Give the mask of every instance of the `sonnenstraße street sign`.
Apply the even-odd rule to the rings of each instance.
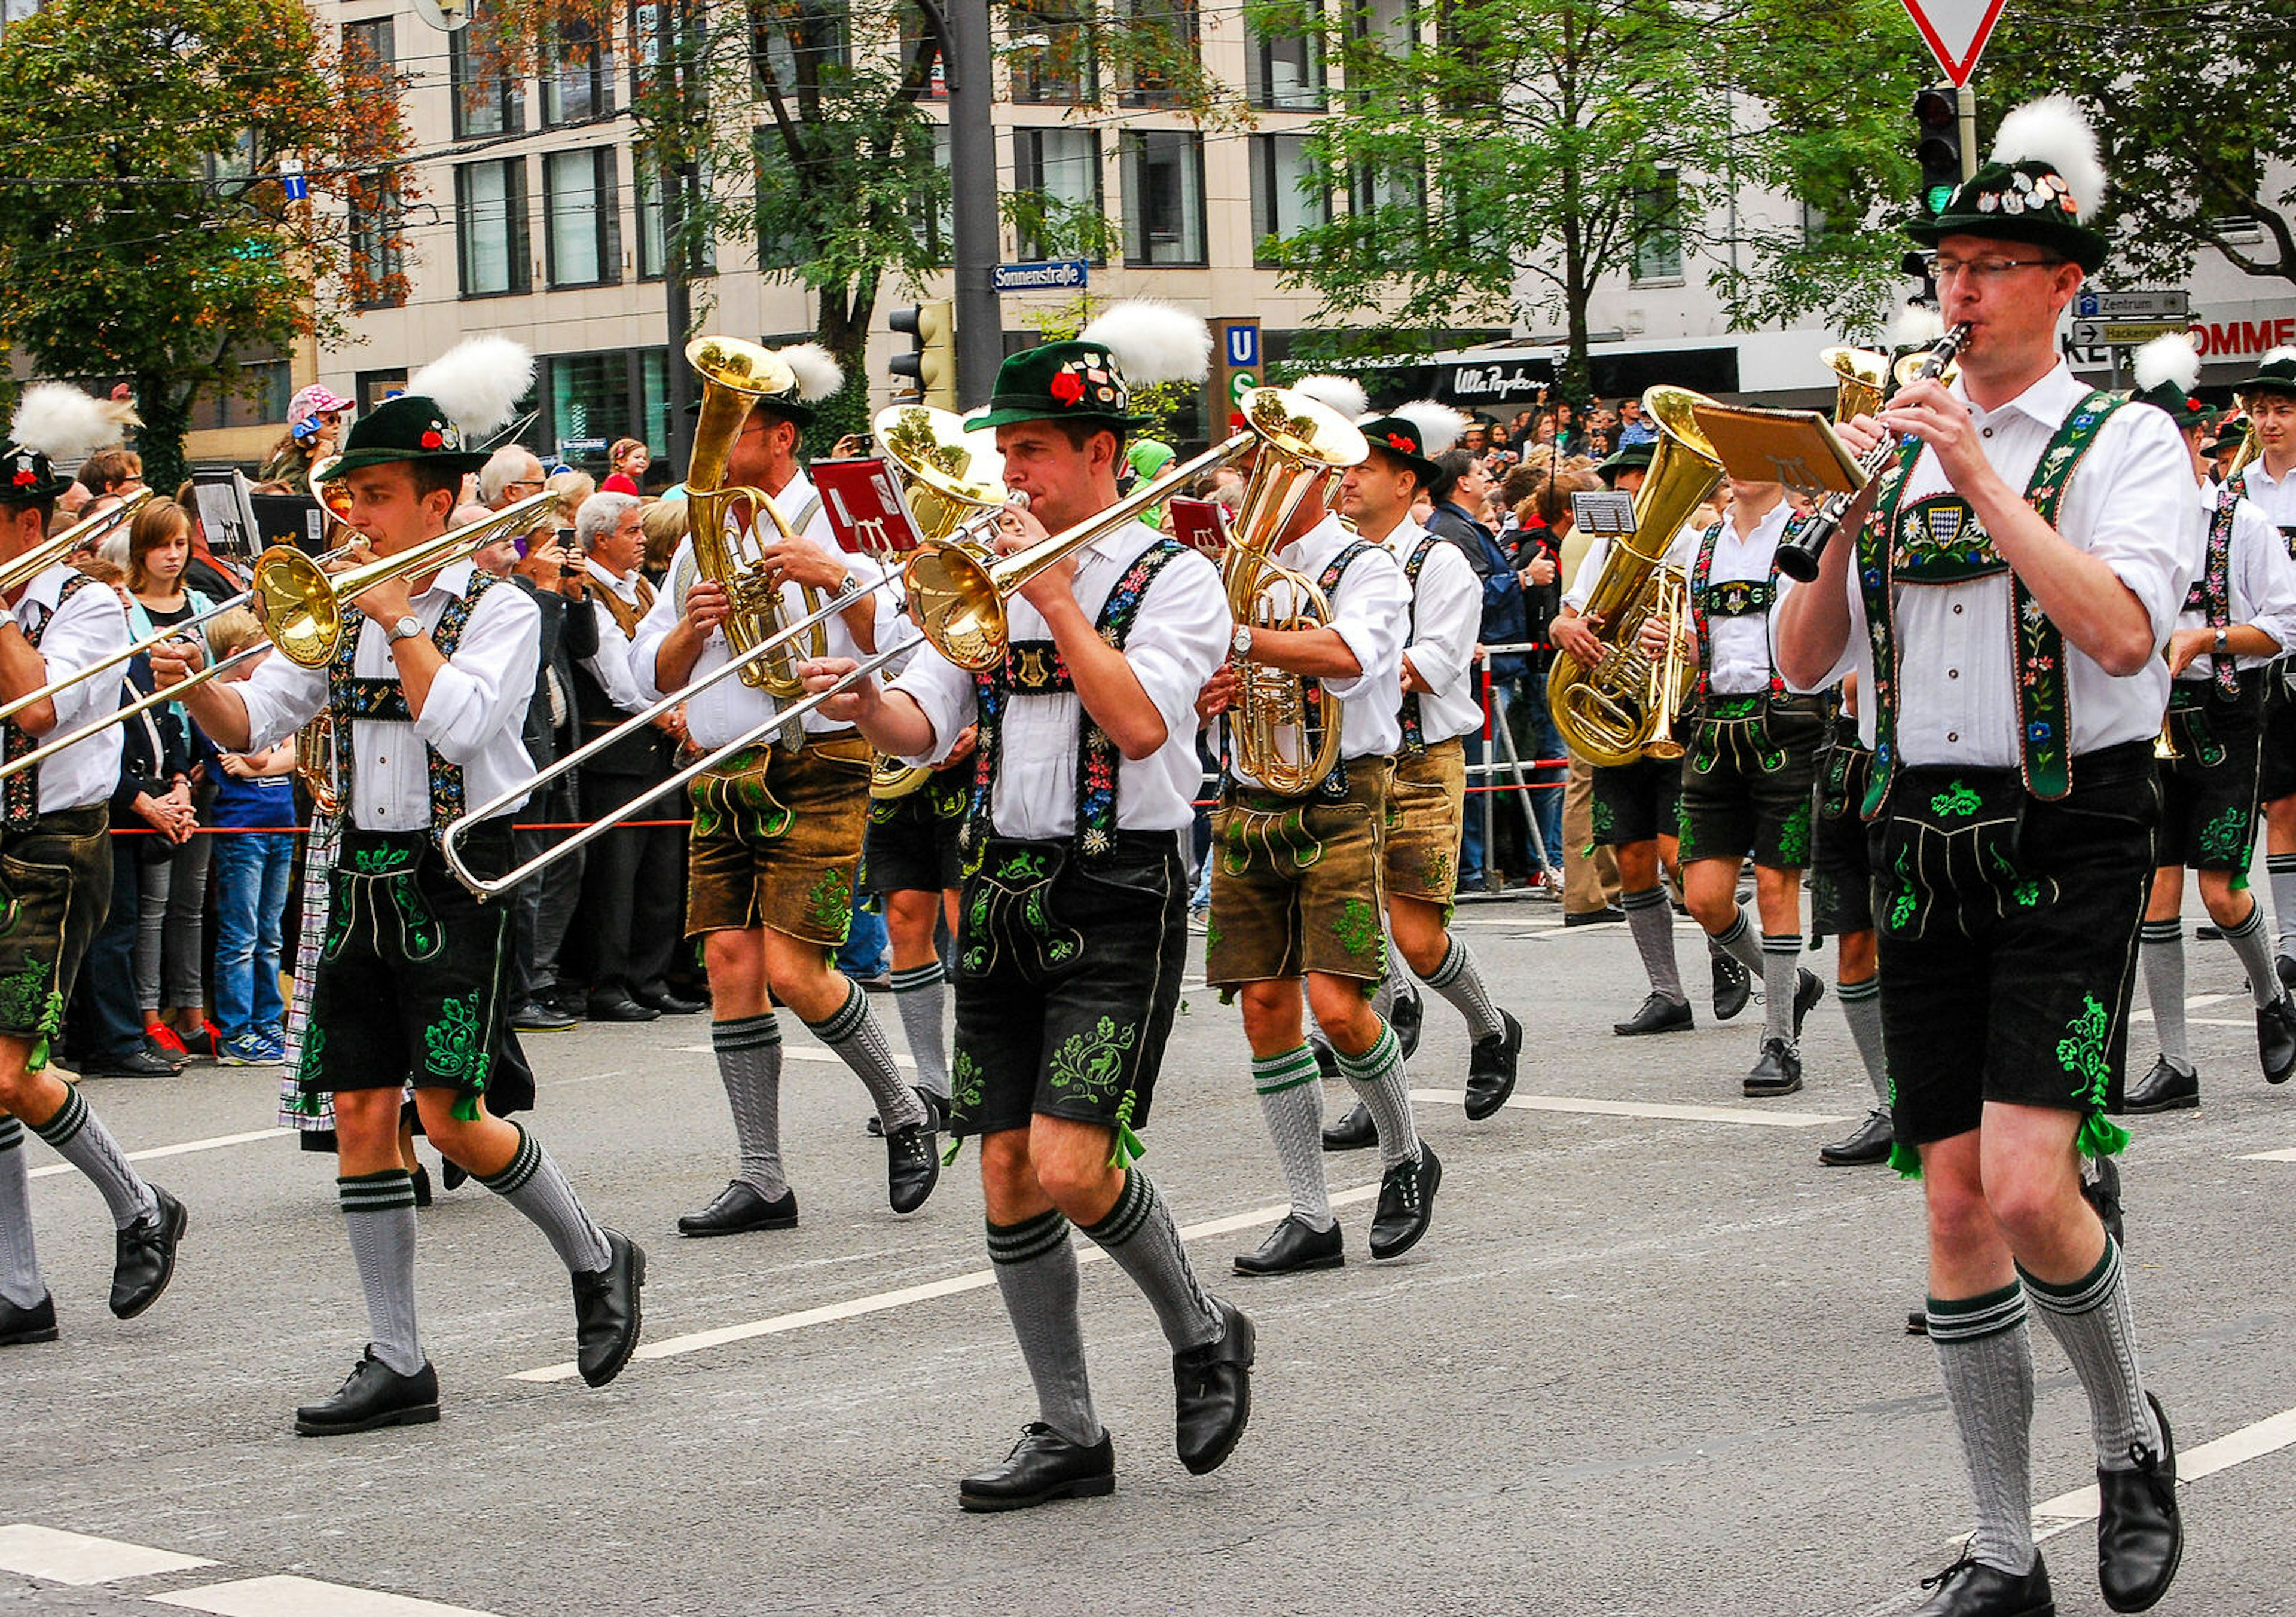
[[[998,265],[993,270],[993,290],[1000,293],[1044,290],[1077,290],[1087,285],[1089,264],[1085,258],[1073,258],[1062,260]]]

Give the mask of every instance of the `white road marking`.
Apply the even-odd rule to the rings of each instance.
[[[1801,1129],[1839,1124],[1851,1120],[1842,1116],[1803,1112],[1654,1103],[1570,1097],[1517,1094],[1505,1103],[1506,1109]],[[1464,1094],[1459,1090],[1413,1089],[1413,1099],[1433,1104],[1464,1105]]]
[[[214,1565],[210,1560],[21,1523],[0,1526],[0,1570],[65,1585],[86,1586]]]
[[[2237,1159],[2269,1162],[2296,1162],[2296,1147],[2292,1147],[2243,1155]]]
[[[149,1597],[154,1602],[225,1617],[493,1617],[490,1613],[295,1576],[275,1575],[201,1587]]]
[[[2245,1426],[2177,1457],[2179,1481],[2187,1483],[2296,1445],[2296,1409],[2292,1408]],[[2098,1489],[2093,1484],[2040,1503],[2034,1509],[2037,1530],[2057,1532],[2095,1518],[2100,1508]]]
[[[296,1131],[275,1127],[259,1131],[222,1136],[128,1152],[127,1160],[136,1162],[156,1160],[258,1141],[274,1138],[292,1139]],[[55,1164],[30,1171],[29,1177],[37,1178],[75,1172],[68,1164]]]
[[[981,1270],[742,1324],[692,1333],[640,1345],[633,1357],[643,1360],[666,1359],[741,1341],[791,1332],[985,1288],[995,1284],[994,1270]],[[1180,1229],[1183,1239],[1206,1238],[1276,1221],[1290,1212],[1289,1204],[1279,1204]],[[537,1383],[552,1383],[572,1379],[578,1373],[575,1363],[565,1362],[513,1374],[509,1379]],[[1330,1202],[1335,1207],[1373,1200],[1380,1188],[1374,1184],[1332,1193]],[[1104,1260],[1104,1253],[1086,1242],[1078,1253],[1080,1264]]]

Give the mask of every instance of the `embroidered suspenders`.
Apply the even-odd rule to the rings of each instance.
[[[1732,580],[1716,584],[1710,579],[1714,554],[1724,524],[1718,520],[1703,534],[1689,585],[1689,601],[1693,629],[1702,653],[1696,695],[1702,703],[1710,696],[1711,643],[1708,626],[1710,615],[1729,617],[1767,614],[1778,598],[1776,555],[1775,550],[1766,580]],[[1767,695],[1783,697],[1787,690],[1773,663],[1770,669]],[[1780,545],[1793,538],[1801,525],[1801,518],[1790,517],[1780,536]]]
[[[2210,518],[2202,572],[2189,589],[2183,609],[2205,613],[2205,625],[2212,630],[2230,627],[2230,552],[2241,490],[2234,482],[2221,487]],[[2213,682],[2218,693],[2228,700],[2237,698],[2240,689],[2235,658],[2226,656],[2214,658]]]
[[[1425,535],[1403,564],[1403,571],[1410,594],[1409,620],[1406,646],[1416,637],[1419,576],[1434,545],[1448,542],[1432,535]],[[1425,753],[1421,693],[1414,691],[1404,694],[1399,709],[1404,753],[1415,756]]]

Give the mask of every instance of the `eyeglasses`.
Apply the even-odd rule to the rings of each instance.
[[[506,482],[504,486],[505,490],[526,488],[539,490],[546,486],[545,479],[515,479]]]
[[[1940,257],[1934,262],[1933,279],[1941,283],[1964,274],[1984,284],[1996,282],[2019,270],[2032,267],[2055,267],[2069,261],[2054,257],[2030,260],[1992,258],[1964,261]]]

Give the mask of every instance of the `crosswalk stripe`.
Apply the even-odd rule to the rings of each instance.
[[[23,1523],[0,1525],[0,1570],[50,1582],[76,1586],[86,1586],[214,1565],[213,1562],[172,1552]]]
[[[290,1575],[274,1575],[199,1587],[150,1597],[153,1602],[225,1617],[489,1617],[493,1614],[469,1608]]]

